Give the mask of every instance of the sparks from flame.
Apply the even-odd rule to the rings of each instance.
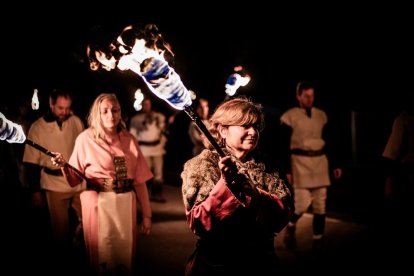
[[[38,89],[34,89],[34,92],[32,98],[31,106],[33,110],[38,110],[39,108],[39,104],[40,106],[38,96]]]

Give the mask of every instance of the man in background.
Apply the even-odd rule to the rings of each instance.
[[[312,204],[313,220],[313,231],[314,249],[322,248],[325,228],[326,207],[327,193],[327,187],[331,184],[330,177],[326,143],[324,137],[325,127],[328,121],[328,117],[324,111],[318,108],[314,107],[315,90],[314,84],[306,81],[298,83],[296,91],[296,96],[299,106],[291,108],[281,115],[280,119],[283,127],[285,126],[286,137],[290,137],[288,146],[290,159],[285,161],[290,165],[286,175],[288,182],[294,187],[295,210],[285,232],[285,236],[284,241],[287,248],[292,248],[296,247],[296,239],[295,234],[297,222],[300,218],[308,209]],[[340,178],[342,174],[341,168],[335,167],[333,174],[334,178]]]
[[[60,169],[57,169],[52,163],[49,156],[30,146],[26,145],[23,156],[23,161],[26,166],[26,172],[28,176],[30,188],[32,192],[32,203],[36,206],[41,206],[45,195],[50,217],[50,222],[53,239],[60,248],[64,249],[71,245],[70,242],[72,241],[70,219],[70,208],[72,207],[75,211],[78,220],[75,233],[82,233],[80,197],[80,192],[85,189],[85,185],[81,185],[73,188],[68,184]],[[73,114],[71,109],[72,103],[72,97],[68,92],[54,89],[50,95],[49,100],[50,111],[32,123],[28,133],[28,139],[54,152],[61,152],[66,156],[70,156],[72,152],[77,136],[83,131],[84,127],[83,123],[80,118]]]
[[[165,203],[166,201],[163,195],[164,176],[163,172],[164,160],[164,156],[166,152],[165,147],[167,140],[165,133],[166,124],[165,121],[165,117],[162,113],[152,110],[152,104],[151,99],[147,98],[142,101],[142,110],[132,117],[130,123],[130,131],[136,138],[140,147],[141,151],[145,158],[147,163],[154,175],[154,178],[148,182],[150,190],[150,200],[159,203]]]

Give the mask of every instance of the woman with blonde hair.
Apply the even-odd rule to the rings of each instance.
[[[73,152],[68,162],[73,167],[85,175],[88,180],[88,189],[81,194],[84,236],[88,256],[94,272],[100,274],[113,273],[117,275],[131,275],[133,270],[136,238],[136,201],[140,201],[142,212],[141,232],[149,235],[151,228],[151,211],[146,181],[153,177],[135,139],[126,129],[121,117],[121,107],[115,94],[100,94],[95,100],[90,110],[88,121],[89,128],[78,136]],[[65,166],[66,161],[60,153],[55,153],[57,157],[51,158],[55,165],[61,167],[70,185],[79,185],[82,181],[78,174],[69,166]]]

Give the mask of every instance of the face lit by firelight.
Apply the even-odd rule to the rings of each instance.
[[[104,128],[110,131],[116,131],[117,127],[120,122],[121,118],[121,109],[120,107],[116,102],[108,100],[109,99],[104,99],[101,103],[99,108],[100,112],[101,121]]]
[[[50,108],[52,112],[56,117],[60,121],[64,121],[69,117],[71,113],[71,109],[72,99],[67,97],[59,96],[58,96],[55,103],[50,102]]]

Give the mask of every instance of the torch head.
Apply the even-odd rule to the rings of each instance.
[[[113,39],[107,45],[90,44],[87,49],[91,70],[97,70],[101,68],[109,71],[117,68],[121,70],[129,69],[142,77],[151,92],[165,101],[176,109],[181,110],[191,105],[191,99],[190,94],[183,84],[179,76],[169,64],[168,60],[172,61],[173,54],[168,43],[166,43],[155,24],[148,24],[143,27],[136,25],[131,25],[124,28],[117,37]]]
[[[25,133],[24,132],[22,126],[13,122],[9,120],[0,112],[0,140],[5,140],[10,143],[24,143],[26,139]]]

